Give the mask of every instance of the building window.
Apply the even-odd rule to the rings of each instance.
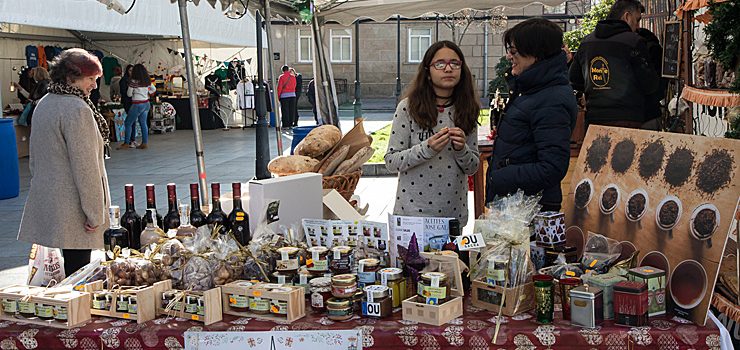
[[[566,14],[567,4],[567,2],[563,2],[562,4],[554,6],[551,6],[543,5],[543,14]]]
[[[345,62],[351,62],[352,60],[351,50],[352,50],[351,44],[352,38],[352,34],[350,29],[332,29],[330,35],[331,39],[330,43],[331,61],[340,63]]]
[[[298,62],[307,63],[312,62],[312,34],[310,30],[302,30],[298,29]]]
[[[408,62],[412,63],[416,63],[421,62],[423,56],[427,49],[431,45],[432,35],[432,30],[429,28],[410,28],[408,34]]]

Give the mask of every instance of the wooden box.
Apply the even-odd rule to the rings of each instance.
[[[91,314],[95,315],[132,320],[136,320],[139,325],[153,319],[156,317],[156,307],[155,290],[153,286],[140,286],[138,287],[126,287],[115,290],[108,290],[111,294],[111,302],[108,310],[102,310],[90,308]],[[117,311],[118,298],[121,294],[135,296],[137,301],[137,313],[121,312]],[[97,281],[85,285],[84,290],[93,295],[95,292],[104,290],[103,285],[103,281]]]
[[[534,286],[532,282],[527,283],[513,288],[507,288],[500,286],[491,286],[484,282],[475,280],[472,283],[472,304],[476,307],[481,308],[498,314],[501,304],[501,298],[505,295],[502,314],[506,316],[514,316],[531,310],[535,308],[534,290]]]
[[[413,295],[402,302],[402,310],[403,320],[412,321],[438,326],[445,324],[454,319],[463,315],[463,302],[464,290],[462,280],[460,264],[461,264],[456,253],[448,251],[430,253],[422,252],[421,255],[430,260],[430,267],[435,271],[445,272],[452,281],[450,288],[450,297],[448,301],[439,305],[432,305],[417,301],[417,295]]]
[[[199,296],[203,299],[205,311],[203,315],[186,312],[184,307],[181,307],[177,310],[173,309],[168,312],[162,305],[162,295],[165,291],[172,290],[172,280],[167,280],[155,283],[153,287],[155,292],[156,304],[156,311],[157,315],[164,315],[182,318],[202,322],[206,325],[208,325],[222,320],[221,297],[221,291],[219,287],[214,288],[203,292],[195,291],[180,291],[182,294],[182,301],[181,305],[185,305],[185,297],[190,296]]]
[[[28,302],[39,303],[54,306],[66,306],[68,318],[66,323],[59,322],[55,320],[44,320],[37,318],[28,319],[4,312],[4,308],[0,306],[0,319],[10,321],[67,329],[78,327],[91,320],[90,308],[91,298],[90,294],[85,292],[73,291],[67,288],[48,288],[18,285],[5,287],[0,289],[0,300],[19,300],[29,295]]]
[[[244,281],[234,281],[221,287],[223,313],[237,316],[252,317],[276,321],[285,321],[292,322],[305,316],[305,296],[303,287],[264,283],[256,283],[249,286],[242,286]],[[251,311],[235,311],[229,304],[229,296],[233,294],[241,295],[251,298],[256,297],[271,300],[272,306],[270,314],[258,314]],[[287,302],[287,311],[285,315],[271,312],[276,302]],[[273,291],[278,288],[286,290],[283,291]]]

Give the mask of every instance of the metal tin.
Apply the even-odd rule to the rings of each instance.
[[[574,289],[582,284],[582,280],[579,278],[564,278],[559,280],[559,288],[561,303],[563,319],[566,320],[570,320],[571,313],[570,304],[570,290]]]
[[[553,277],[549,275],[541,274],[533,276],[535,292],[535,300],[536,318],[538,323],[548,324],[553,322],[554,306]]]
[[[660,269],[649,266],[644,266],[640,267],[634,268],[628,272],[628,279],[631,281],[643,282],[647,284],[648,293],[649,315],[651,317],[664,314],[666,313],[666,275],[665,271]]]
[[[603,321],[603,310],[604,306],[603,301],[603,293],[602,288],[586,286],[579,286],[569,290],[570,302],[570,313],[571,324],[579,327],[594,328],[600,325]]]
[[[613,288],[617,283],[628,280],[625,277],[613,274],[606,274],[602,275],[591,275],[584,282],[592,286],[598,287],[602,289],[603,293],[604,314],[603,317],[606,320],[610,320],[614,318],[614,309],[613,302],[614,290]]]
[[[648,325],[648,311],[649,313],[647,286],[644,282],[628,281],[623,281],[614,285],[614,302],[615,324],[636,327],[642,327]]]

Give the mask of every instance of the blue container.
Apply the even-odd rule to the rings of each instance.
[[[293,137],[290,154],[294,154],[294,150],[297,145],[303,140],[310,131],[317,127],[316,125],[311,125],[313,126],[307,126],[295,127],[291,130],[293,130]]]
[[[0,121],[0,199],[16,198],[19,194],[19,167],[15,131],[13,124],[13,119],[3,117]]]
[[[273,112],[269,112],[269,126],[272,127],[276,127],[275,113]]]

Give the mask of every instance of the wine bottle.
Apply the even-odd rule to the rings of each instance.
[[[199,197],[199,189],[197,183],[191,183],[190,186],[191,207],[190,218],[190,224],[196,228],[207,224],[207,218],[201,209]]]
[[[156,205],[155,188],[153,184],[147,184],[146,187],[147,206],[147,210],[150,209],[154,209],[156,213],[156,223],[160,230],[163,226],[163,219],[161,215],[157,211]],[[142,222],[142,231],[146,226],[149,219],[146,216]]]
[[[192,237],[195,235],[196,229],[195,227],[191,225],[189,213],[190,209],[188,204],[179,204],[179,213],[180,217],[179,219],[180,225],[177,229],[177,237]]]
[[[241,183],[236,182],[232,183],[233,197],[233,209],[228,218],[229,228],[232,232],[235,238],[242,246],[246,246],[251,239],[249,215],[242,209],[241,192]]]
[[[138,213],[135,211],[134,192],[134,186],[131,184],[125,184],[125,192],[126,210],[120,220],[120,225],[128,231],[129,239],[129,248],[140,249],[140,237],[142,230],[142,220]]]
[[[166,237],[165,232],[155,225],[155,219],[157,216],[156,209],[151,208],[147,209],[145,217],[146,224],[146,228],[142,231],[140,239],[141,241],[142,250],[150,245],[150,244],[159,242],[159,240]]]
[[[176,185],[172,183],[167,184],[168,200],[168,212],[165,216],[163,222],[163,229],[166,233],[170,229],[177,229],[180,225],[180,215],[178,211],[178,207],[176,189]]]
[[[215,182],[211,184],[212,198],[212,208],[211,212],[207,215],[207,223],[212,226],[219,225],[221,228],[219,232],[221,234],[228,232],[225,226],[228,219],[225,213],[222,211],[220,201],[220,183]]]
[[[110,225],[108,229],[104,231],[104,247],[105,251],[112,251],[117,246],[121,248],[129,248],[129,232],[119,224],[120,220],[120,210],[119,206],[109,206],[109,213]]]

